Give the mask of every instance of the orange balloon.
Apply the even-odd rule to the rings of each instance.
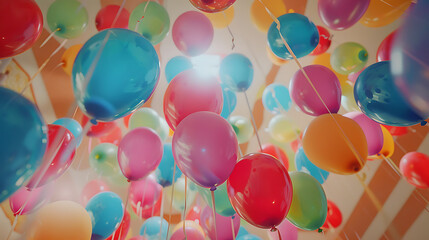
[[[389,24],[393,22],[401,16],[408,8],[413,0],[371,0],[368,8],[365,13],[359,21],[362,24],[369,27],[381,27]]]
[[[62,67],[65,72],[69,75],[71,75],[74,62],[77,55],[83,45],[84,44],[77,44],[68,48],[64,53],[61,58]]]
[[[393,155],[394,151],[394,141],[392,136],[390,132],[384,126],[380,125],[383,133],[383,146],[379,153],[379,154],[371,156],[368,157],[369,160],[382,159],[383,159],[383,156],[389,158]]]
[[[330,69],[336,75],[340,82],[342,89],[348,80],[348,75],[345,75],[337,73],[332,67],[330,61],[331,54],[329,53],[324,53],[319,55],[318,55],[314,58],[313,63],[313,64],[322,65]]]
[[[46,205],[38,211],[34,221],[30,227],[29,240],[78,240],[90,240],[92,232],[92,225],[90,217],[86,210],[80,205],[71,201],[58,201]]]
[[[234,17],[234,10],[233,5],[225,10],[220,12],[210,13],[203,12],[211,22],[214,28],[219,28],[217,29],[225,28],[231,23]]]
[[[285,6],[283,0],[262,0],[262,1],[264,5],[261,4],[259,0],[254,0],[251,7],[251,19],[257,28],[259,30],[263,32],[267,32],[273,21],[271,17],[267,12],[264,6],[265,5],[273,15],[277,18],[282,15],[287,13],[286,7]]]
[[[353,120],[338,114],[325,114],[319,116],[311,121],[304,133],[302,141],[303,148],[309,160],[318,167],[327,171],[339,174],[354,174],[361,170],[366,162],[368,151],[366,138],[363,131],[359,125]]]

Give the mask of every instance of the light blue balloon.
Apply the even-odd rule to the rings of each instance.
[[[73,81],[73,88],[76,100],[80,109],[93,119],[104,121],[111,121],[127,115],[144,104],[152,94],[158,82],[160,71],[158,56],[152,44],[138,33],[125,29],[114,28],[107,29],[96,34],[86,42],[79,52],[75,60],[72,73]]]
[[[236,240],[262,240],[261,238],[255,235],[251,234],[246,234],[248,235],[244,235],[236,238]]]
[[[181,56],[175,56],[168,61],[165,68],[165,73],[167,82],[170,83],[173,78],[178,74],[184,71],[192,68],[193,66],[191,62],[187,57]]]
[[[81,143],[83,137],[82,134],[82,126],[76,120],[69,118],[60,118],[53,122],[54,125],[58,125],[62,126],[66,128],[72,133],[74,137],[77,141],[77,145],[78,147]]]
[[[220,114],[223,118],[228,119],[228,118],[235,109],[236,108],[237,100],[236,94],[223,84],[222,85],[222,90],[224,102],[223,100],[223,106],[221,114]]]
[[[157,179],[157,182],[164,187],[166,187],[172,185],[173,180],[174,164],[174,159],[172,149],[172,144],[170,143],[165,143],[164,146],[163,151],[163,155],[160,163],[157,168],[155,172],[155,175]],[[176,164],[176,170],[174,178],[174,182],[175,181],[182,176],[182,173]]]
[[[168,223],[164,218],[156,217],[151,217],[146,220],[143,224],[140,230],[140,235],[147,238],[149,240],[150,240],[160,239],[160,235],[159,237],[160,231],[163,240],[166,240],[168,227]],[[162,221],[162,226],[161,225],[161,219]],[[161,226],[162,227],[162,232],[161,230]]]
[[[253,66],[250,60],[245,56],[241,54],[237,53],[232,53],[234,54],[230,54],[223,59],[220,65],[220,78],[223,84],[233,91],[238,92],[243,92],[247,90],[250,86],[253,80],[254,71]]]
[[[326,171],[319,168],[312,163],[307,157],[302,147],[300,147],[296,153],[295,158],[295,162],[297,171],[299,171],[307,173],[314,177],[321,185],[325,182],[329,175],[329,172]]]
[[[92,225],[92,235],[91,239],[105,239],[111,235],[119,226],[121,222],[124,215],[124,206],[120,197],[116,194],[112,192],[103,192],[97,194],[90,199],[86,206],[86,209],[91,219]]]
[[[34,104],[19,94],[7,88],[0,87],[0,110],[2,114],[0,121],[0,198],[0,202],[5,200],[22,186],[27,180],[31,178],[35,171],[40,166],[41,161],[46,149],[47,137],[47,128],[42,117]]]
[[[290,108],[292,104],[292,100],[291,100],[288,88],[283,85],[275,83],[269,85],[265,88],[263,93],[262,100],[264,107],[269,111],[274,114],[278,114],[282,112],[283,111],[288,111]]]
[[[242,226],[240,226],[238,233],[236,237],[237,240],[238,238],[249,234],[247,230]]]
[[[280,24],[280,30],[283,37],[286,41],[298,59],[309,54],[315,49],[319,42],[319,33],[316,26],[305,16],[301,14],[295,13],[289,13],[278,17]],[[294,59],[283,43],[275,22],[273,22],[268,31],[268,43],[270,48],[275,55],[281,58],[286,59]]]

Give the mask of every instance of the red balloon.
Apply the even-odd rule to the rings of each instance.
[[[283,167],[284,165],[287,171],[289,168],[289,160],[287,156],[283,150],[279,147],[276,146],[272,144],[264,144],[262,147],[262,148],[261,152],[264,153],[268,154],[274,157],[283,163]]]
[[[86,206],[90,199],[97,194],[101,192],[103,192],[110,191],[109,187],[106,183],[101,180],[93,180],[89,182],[88,182],[83,189],[81,195],[81,201],[83,206]]]
[[[408,182],[413,185],[419,188],[429,188],[429,156],[425,154],[417,152],[409,152],[403,156],[401,160],[399,165],[401,172]]]
[[[118,145],[122,138],[122,132],[120,127],[116,125],[111,131],[106,134],[99,137],[100,143],[110,143],[114,144],[118,146]]]
[[[212,13],[221,11],[225,10],[233,4],[236,0],[190,0],[193,6],[200,10],[205,12]]]
[[[229,198],[234,209],[239,216],[256,227],[269,229],[275,227],[281,223],[288,213],[292,200],[293,193],[291,180],[288,173],[283,165],[273,157],[269,155],[261,153],[247,154],[236,165],[227,182],[227,189]]]
[[[404,127],[394,126],[383,125],[391,134],[393,136],[399,136],[404,135],[408,133],[408,127]]]
[[[119,226],[112,235],[107,238],[106,240],[125,240],[126,237],[130,228],[130,215],[127,210],[125,210],[123,218]]]
[[[113,25],[114,20],[121,6],[117,5],[108,5],[101,9],[100,9],[96,16],[95,23],[97,30],[100,31],[110,28],[123,28],[128,29],[129,16],[131,15],[129,13],[124,7],[121,11],[119,15],[116,20],[115,24]]]
[[[376,53],[377,58],[377,62],[386,61],[392,60],[391,59],[390,55],[393,43],[393,41],[397,31],[393,31],[395,32],[390,33],[381,43],[377,51],[377,55]]]
[[[134,212],[138,216],[144,219],[148,218],[152,216],[152,210],[154,214],[159,214],[160,210],[161,203],[162,197],[162,186],[160,185],[154,180],[150,178],[145,178],[138,181],[132,181],[130,186],[129,195],[129,201],[132,208]]]
[[[331,36],[328,30],[325,28],[321,26],[317,26],[317,27],[319,34],[319,42],[315,49],[309,54],[312,55],[319,55],[327,51],[329,48],[331,44]]]
[[[5,0],[0,2],[0,59],[12,57],[25,51],[32,47],[41,34],[43,27],[43,16],[41,11],[36,2],[31,0],[17,0],[9,1]]]
[[[186,221],[187,220],[195,221],[198,224],[200,224],[200,219],[201,211],[202,211],[200,206],[194,205],[189,211],[186,217]]]
[[[175,130],[178,125],[184,118],[193,113],[203,111],[213,112],[217,114],[221,113],[223,102],[222,88],[216,77],[204,77],[194,70],[188,70],[178,74],[169,84],[164,95],[164,99],[163,108],[166,120],[171,129]]]
[[[123,121],[126,128],[130,127],[129,126],[129,122],[130,118],[133,114],[134,113],[130,113],[130,114],[124,117],[123,116]]]
[[[48,124],[48,135],[47,148],[41,164],[34,174],[29,182],[26,186],[27,188],[31,189],[43,186],[43,185],[56,179],[64,173],[68,168],[71,164],[75,154],[76,146],[76,142],[73,135],[69,130],[64,127],[58,125]]]
[[[90,123],[92,125],[87,133],[87,136],[92,137],[99,137],[108,133],[114,129],[117,125],[116,122],[97,122],[96,126]],[[89,119],[86,115],[83,115],[81,122],[81,125],[84,129],[87,123],[88,123]]]
[[[337,228],[342,222],[342,214],[340,210],[336,205],[335,203],[329,200],[327,200],[327,209],[328,207],[327,213],[327,217],[323,226],[322,227],[326,228],[330,228],[331,225],[333,228]]]

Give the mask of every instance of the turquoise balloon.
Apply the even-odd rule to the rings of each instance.
[[[221,215],[224,216],[232,216],[236,213],[232,206],[228,197],[227,190],[227,186],[226,188],[227,183],[226,182],[217,187],[217,188],[214,192],[215,198],[216,212]],[[212,208],[212,202],[211,193],[210,189],[206,188],[204,188],[196,184],[193,184],[196,188],[207,204],[208,205]]]
[[[158,82],[160,71],[158,55],[150,42],[137,33],[126,29],[112,28],[114,29],[107,29],[96,34],[86,42],[78,54],[74,63],[72,72],[74,93],[78,104],[82,111],[91,118],[102,121],[112,121],[127,115],[144,104],[152,94]]]
[[[75,0],[57,0],[51,4],[47,12],[46,18],[50,29],[53,32],[58,36],[66,39],[75,38],[79,36],[86,30],[88,23],[88,13],[86,9],[79,1]]]
[[[288,13],[277,18],[280,23],[280,31],[283,37],[297,58],[305,56],[311,53],[315,49],[319,42],[319,33],[317,27],[306,16],[296,13]],[[268,31],[268,43],[270,48],[275,55],[283,59],[294,59],[283,43],[275,22],[273,22]]]
[[[178,74],[184,71],[192,68],[193,66],[191,62],[187,57],[181,56],[175,56],[168,61],[165,68],[165,73],[167,82],[170,83],[173,78]]]
[[[146,220],[143,224],[140,230],[140,235],[148,239],[148,240],[152,240],[159,239],[166,240],[167,236],[168,227],[168,223],[164,218],[156,217],[151,217]],[[162,227],[161,225],[161,220],[162,221]],[[161,233],[161,237],[160,239],[160,235]]]
[[[261,238],[255,235],[251,234],[246,234],[248,235],[239,236],[241,237],[236,237],[236,240],[262,240]]]
[[[81,143],[83,137],[82,132],[82,127],[80,124],[80,123],[73,119],[69,118],[60,118],[53,122],[52,124],[62,126],[68,129],[72,134],[77,141],[77,145],[78,147]]]
[[[19,94],[7,88],[0,87],[0,110],[2,113],[0,120],[0,196],[0,202],[2,202],[20,188],[27,180],[31,178],[36,169],[40,166],[42,158],[46,150],[47,136],[47,128],[42,117],[34,104]]]
[[[269,111],[274,114],[278,114],[282,112],[287,111],[289,110],[292,104],[292,101],[289,92],[288,88],[280,84],[274,83],[269,85],[265,88],[263,93],[262,100],[264,107]]]
[[[326,171],[319,168],[312,163],[306,156],[302,147],[300,147],[296,153],[295,156],[295,161],[296,169],[303,172],[307,173],[314,177],[321,184],[323,184],[329,176],[329,172]]]
[[[221,84],[222,88],[223,98],[224,99],[222,111],[220,115],[224,118],[227,119],[235,109],[237,104],[237,99],[236,94],[223,84]]]
[[[171,143],[165,143],[164,146],[163,151],[163,155],[161,161],[156,170],[155,173],[156,178],[158,183],[163,187],[167,187],[173,184],[173,174],[174,173],[174,181],[175,181],[182,176],[182,173],[176,164],[176,169],[175,174],[174,171],[174,160]]]
[[[250,233],[242,226],[240,226],[238,233],[236,236],[236,239],[243,236],[247,235]]]
[[[250,86],[253,80],[254,71],[253,66],[250,60],[245,56],[241,54],[237,53],[227,55],[221,62],[220,67],[220,78],[222,82],[226,86],[231,90],[237,92],[243,92],[247,90]]]

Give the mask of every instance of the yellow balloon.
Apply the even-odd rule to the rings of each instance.
[[[266,47],[267,54],[272,63],[276,65],[280,65],[279,66],[284,64],[288,62],[288,60],[283,59],[276,56],[272,51],[268,45]]]
[[[67,49],[64,53],[61,58],[62,67],[65,72],[69,75],[71,75],[74,62],[77,55],[83,45],[84,44],[76,44]]]
[[[394,142],[393,138],[391,134],[384,126],[380,125],[383,133],[383,146],[379,153],[379,154],[367,157],[371,160],[379,159],[383,159],[383,155],[388,158],[389,158],[393,155],[394,151]]]
[[[261,1],[265,4],[263,5],[258,1],[260,0],[254,0],[251,7],[251,18],[253,22],[258,29],[259,30],[263,32],[267,32],[273,21],[271,17],[267,12],[264,6],[265,5],[269,10],[276,18],[282,15],[287,13],[287,11],[283,1],[281,0],[263,0]]]
[[[270,120],[268,127],[268,131],[272,138],[277,141],[283,143],[285,143],[290,142],[294,140],[299,136],[300,132],[300,131],[297,126],[284,115],[277,115]]]
[[[209,13],[204,12],[204,14],[208,17],[212,24],[214,28],[220,28],[218,29],[225,28],[232,22],[232,21],[234,17],[234,10],[233,6],[232,6],[221,12]]]
[[[367,10],[360,20],[359,22],[364,25],[370,27],[381,27],[389,24],[393,22],[401,16],[407,9],[410,5],[413,0],[371,0]]]
[[[349,112],[357,111],[361,111],[360,110],[356,103],[354,96],[353,84],[349,81],[348,81],[343,85],[342,86],[342,91],[341,104],[344,109]]]
[[[348,80],[348,75],[345,75],[337,73],[332,67],[330,62],[331,54],[329,53],[324,53],[319,55],[318,55],[314,58],[313,63],[313,64],[322,65],[330,69],[337,77],[338,78],[342,88]]]

